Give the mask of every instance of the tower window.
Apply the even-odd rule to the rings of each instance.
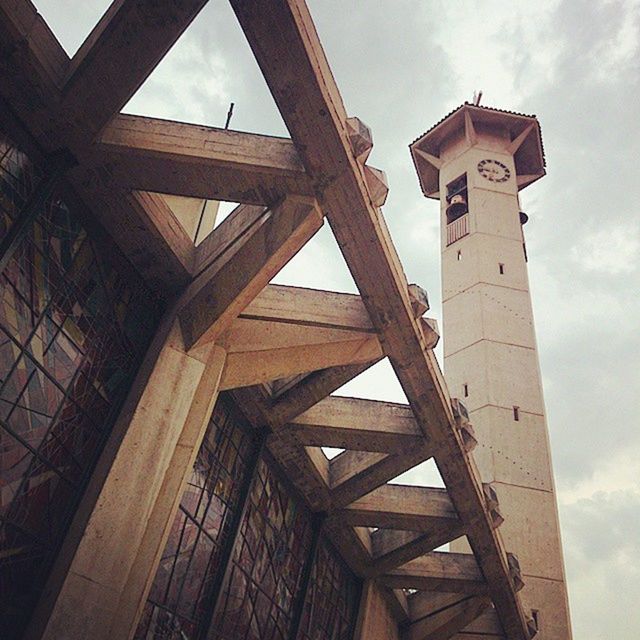
[[[463,174],[448,184],[446,188],[447,192],[446,199],[447,203],[446,214],[448,225],[464,215],[468,212],[467,181],[467,175]]]
[[[517,406],[513,406],[513,417],[514,421],[519,421],[520,419],[520,408]]]
[[[503,263],[499,263],[499,272],[502,276],[503,275],[505,271],[504,269],[504,265]]]
[[[462,251],[460,250],[458,250],[457,255],[457,260],[460,261],[462,260]]]
[[[468,384],[466,383],[464,383],[463,388],[463,393],[464,397],[468,397],[469,395]]]

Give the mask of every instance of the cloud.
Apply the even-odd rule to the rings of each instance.
[[[617,275],[634,272],[638,267],[638,256],[640,248],[640,230],[634,225],[607,227],[591,233],[581,239],[580,245],[572,247],[571,254],[573,259],[584,269],[588,271],[613,275]]]
[[[640,571],[637,560],[640,553],[640,539],[637,534],[640,529],[640,486],[612,491],[598,491],[589,497],[564,504],[564,539],[569,581],[572,586],[570,593],[574,631],[574,636],[583,640],[609,640],[613,638],[633,638],[640,624],[640,611],[637,606]],[[635,464],[636,472],[640,471]]]

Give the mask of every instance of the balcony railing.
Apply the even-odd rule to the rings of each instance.
[[[469,234],[468,220],[469,214],[467,213],[447,225],[447,247],[461,238]]]

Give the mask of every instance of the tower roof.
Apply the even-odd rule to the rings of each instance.
[[[441,151],[456,132],[465,131],[469,136],[470,130],[479,129],[498,125],[506,128],[511,140],[508,150],[514,155],[519,190],[545,175],[546,162],[539,123],[536,116],[500,109],[476,105],[466,102],[447,115],[410,144],[410,150],[424,195],[428,197],[438,197],[439,185],[438,181]]]

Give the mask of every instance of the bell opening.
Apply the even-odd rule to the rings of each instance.
[[[446,209],[447,224],[449,224],[467,213],[468,213],[467,196],[467,178],[465,173],[447,185],[447,201],[448,205]]]

